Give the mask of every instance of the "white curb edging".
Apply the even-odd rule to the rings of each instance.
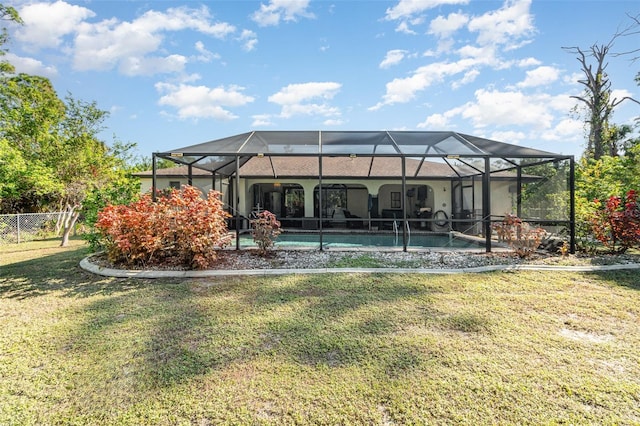
[[[414,268],[327,268],[305,269],[263,269],[241,270],[196,270],[174,271],[142,270],[125,270],[101,267],[90,262],[89,257],[85,257],[80,263],[80,267],[85,271],[106,277],[123,278],[146,278],[150,279],[165,278],[198,278],[247,275],[252,276],[262,276],[296,274],[356,273],[402,273],[425,274],[448,274],[477,273],[497,271],[558,271],[581,272],[611,271],[633,269],[640,269],[640,264],[635,263],[631,264],[596,265],[572,266],[542,265],[498,265],[464,268],[438,269]]]

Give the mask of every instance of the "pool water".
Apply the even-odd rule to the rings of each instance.
[[[323,246],[326,248],[349,248],[372,247],[403,247],[403,239],[401,235],[397,237],[391,234],[323,234]],[[471,241],[453,237],[448,234],[432,234],[426,235],[413,235],[408,238],[407,247],[434,248],[481,248],[485,245]],[[275,241],[276,248],[318,247],[320,239],[318,234],[290,234],[281,234]],[[240,240],[241,247],[251,247],[256,246],[250,235],[243,235]]]

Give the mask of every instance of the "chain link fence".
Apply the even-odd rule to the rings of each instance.
[[[44,239],[54,236],[58,233],[61,227],[61,222],[63,218],[63,213],[59,212],[51,213],[31,213],[4,215],[0,215],[0,244],[18,243]]]

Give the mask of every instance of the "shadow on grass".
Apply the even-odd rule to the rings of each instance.
[[[260,360],[277,365],[283,362],[319,368],[338,368],[353,365],[367,366],[383,376],[397,377],[422,366],[430,355],[424,348],[424,343],[407,339],[393,340],[398,326],[398,316],[405,315],[403,309],[412,311],[409,316],[415,319],[416,311],[422,312],[422,322],[429,322],[435,310],[429,303],[434,290],[427,287],[420,278],[402,279],[363,274],[358,276],[340,275],[321,275],[201,280],[190,280],[170,283],[162,282],[143,290],[124,293],[94,301],[85,308],[86,319],[74,333],[71,342],[89,342],[97,368],[115,371],[87,372],[90,376],[107,376],[105,382],[110,383],[124,364],[134,363],[136,386],[141,389],[165,388],[204,376],[213,371],[227,371],[230,367]]]
[[[78,311],[70,310],[75,324],[60,342],[60,348],[71,357],[92,361],[80,363],[79,377],[105,387],[103,394],[110,394],[110,386],[125,386],[121,378],[126,370],[138,389],[163,388],[239,364],[256,360],[283,359],[291,363],[322,368],[337,368],[353,365],[367,365],[382,375],[397,377],[422,366],[430,354],[424,350],[424,343],[394,337],[398,331],[401,317],[419,318],[425,325],[440,315],[430,303],[434,294],[444,292],[442,288],[429,286],[427,278],[376,274],[358,274],[297,275],[254,278],[240,277],[203,280],[150,280],[105,278],[82,271],[77,264],[88,251],[83,247],[3,266],[0,272],[0,298],[26,299],[54,293],[63,297],[89,298]],[[460,329],[460,324],[452,323],[451,330]]]
[[[390,344],[398,330],[398,319],[405,315],[412,316],[416,310],[425,313],[428,318],[435,313],[431,300],[433,294],[442,290],[426,286],[423,277],[405,278],[381,274],[341,274],[327,276],[308,276],[303,279],[290,278],[291,285],[262,286],[246,297],[245,303],[267,316],[261,327],[255,352],[265,351],[274,356],[282,356],[296,363],[312,366],[337,367],[353,365],[377,365],[381,373],[396,375],[419,366],[422,362],[421,347],[407,339]]]
[[[640,273],[636,270],[620,270],[618,271],[596,272],[590,273],[603,281],[604,281],[613,285],[626,287],[635,290],[640,290]]]
[[[83,297],[99,294],[109,294],[141,286],[144,282],[139,281],[107,278],[88,273],[79,267],[79,262],[88,253],[87,248],[82,247],[75,249],[69,250],[28,260],[8,264],[0,267],[0,297],[22,299],[39,296],[61,290],[66,296]]]
[[[166,387],[189,380],[205,373],[218,366],[214,353],[198,350],[198,342],[207,337],[200,332],[207,329],[210,318],[201,314],[197,300],[185,284],[178,282],[153,282],[160,285],[152,286],[146,281],[146,286],[135,291],[123,292],[95,300],[84,308],[83,322],[73,331],[65,346],[77,352],[79,358],[89,357],[92,361],[85,366],[81,376],[93,381],[95,377],[102,378],[106,386],[121,386],[122,371],[134,372],[134,382],[132,392],[142,391],[157,387]],[[112,392],[107,388],[106,393]]]

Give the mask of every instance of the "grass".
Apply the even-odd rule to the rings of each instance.
[[[141,280],[94,277],[76,266],[87,250],[79,240],[64,250],[54,241],[0,247],[0,425],[85,424],[514,424],[640,424],[640,279],[635,272],[585,273],[533,272],[501,272],[476,275],[358,274],[292,275],[278,277],[172,280]]]
[[[379,259],[369,254],[360,254],[356,253],[354,254],[348,255],[332,261],[328,263],[327,267],[332,268],[385,268],[390,266],[391,260],[387,261]],[[393,266],[397,268],[419,268],[424,267],[420,261],[402,260],[397,260],[393,262]]]

